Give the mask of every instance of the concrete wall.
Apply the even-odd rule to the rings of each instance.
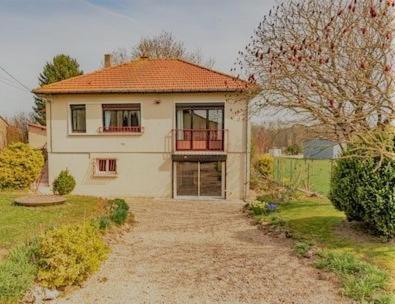
[[[41,149],[46,146],[47,138],[46,128],[41,126],[33,125],[29,125],[28,128],[28,141],[30,146],[36,149]]]
[[[226,181],[227,197],[233,199],[244,198],[246,185],[248,181],[248,165],[246,161],[248,146],[247,122],[242,117],[232,114],[239,110],[246,111],[246,102],[228,102],[224,94],[211,93],[207,94],[115,94],[52,96],[47,104],[47,129],[49,160],[49,182],[51,183],[61,170],[68,168],[77,180],[77,186],[74,193],[93,195],[114,196],[118,195],[131,196],[172,197],[172,163],[171,156],[173,152],[172,129],[176,128],[176,103],[225,103],[225,127],[228,131],[225,142],[228,157],[227,164]],[[102,103],[141,103],[141,124],[145,131],[140,134],[129,135],[100,133],[99,129],[102,125]],[[83,134],[72,134],[70,124],[70,104],[86,104],[86,126],[87,132]],[[95,158],[117,158],[118,177],[93,177],[93,166]],[[200,152],[187,152],[191,154]],[[203,152],[209,154],[214,152]]]

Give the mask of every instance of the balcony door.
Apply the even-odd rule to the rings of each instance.
[[[181,198],[185,197],[202,198],[224,198],[224,162],[218,161],[206,161],[204,162],[175,162],[175,173],[176,189],[175,197]]]
[[[224,138],[224,107],[222,103],[217,105],[177,105],[176,132],[177,150],[196,150],[200,151],[209,150],[223,150]]]

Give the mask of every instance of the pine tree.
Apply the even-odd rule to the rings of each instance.
[[[64,54],[61,54],[54,57],[51,62],[47,62],[44,67],[42,72],[39,76],[39,85],[41,86],[49,84],[83,74],[83,72],[80,67],[76,59],[74,59],[69,56]],[[45,100],[44,100],[36,96],[35,97],[33,109],[34,113],[33,115],[35,122],[41,125],[46,125]]]

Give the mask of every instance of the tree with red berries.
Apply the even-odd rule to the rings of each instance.
[[[240,53],[234,70],[247,77],[250,83],[256,84],[250,92],[256,96],[252,111],[269,108],[291,111],[306,123],[313,125],[321,125],[340,141],[346,142],[354,135],[388,124],[395,118],[393,65],[394,51],[392,47],[394,27],[394,0],[304,0],[285,1],[270,12],[257,27],[248,45]]]

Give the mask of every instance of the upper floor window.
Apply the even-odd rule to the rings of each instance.
[[[211,130],[220,130],[224,128],[224,104],[203,104],[191,105],[177,104],[177,114],[176,121],[177,129],[184,130],[204,130],[202,129]]]
[[[84,105],[72,105],[70,106],[71,112],[71,122],[72,132],[79,133],[85,133],[86,131],[86,106]]]
[[[103,112],[103,132],[141,132],[141,113],[140,104],[102,104]]]

